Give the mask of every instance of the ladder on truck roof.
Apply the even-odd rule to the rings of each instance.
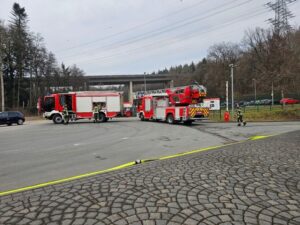
[[[202,85],[196,84],[192,84],[194,85],[189,85],[177,87],[162,89],[153,90],[143,91],[133,92],[133,95],[134,99],[137,99],[142,97],[146,95],[150,95],[154,96],[158,95],[159,96],[165,96],[162,94],[166,94],[166,90],[171,90],[173,91],[183,89],[189,86],[196,86],[202,91],[206,92],[206,88]]]
[[[141,98],[146,95],[154,95],[159,94],[161,95],[166,94],[166,89],[156,89],[158,90],[153,90],[143,91],[133,92],[133,98],[136,99]]]

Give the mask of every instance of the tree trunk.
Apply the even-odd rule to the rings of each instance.
[[[20,79],[21,79],[19,74],[17,85],[17,105],[16,105],[18,109],[20,106],[20,104],[19,106],[20,102]]]

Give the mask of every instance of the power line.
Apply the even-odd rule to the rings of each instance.
[[[179,40],[170,41],[169,38],[161,40],[160,42],[152,43],[132,49],[126,52],[122,52],[114,54],[109,56],[99,57],[93,59],[82,61],[80,62],[88,62],[86,63],[92,62],[96,60],[101,60],[103,61],[99,61],[103,63],[108,62],[109,64],[109,59],[110,59],[116,56],[120,56],[125,54],[127,56],[130,54],[134,53],[139,50],[144,50],[142,51],[148,50],[145,48],[148,48],[153,51],[154,47],[159,48],[163,45],[165,46],[184,41],[190,38],[192,38],[196,36],[199,36],[199,32],[200,36],[204,36],[203,35],[219,29],[227,27],[235,23],[244,21],[244,20],[252,18],[255,16],[258,16],[264,14],[269,11],[265,10],[257,11],[257,10],[253,13],[247,14],[233,19],[227,22],[211,28],[204,32],[202,31],[200,32],[199,31],[190,33],[186,36],[185,34],[180,36],[183,38]]]
[[[110,50],[115,48],[119,48],[123,46],[126,46],[139,41],[143,41],[146,39],[152,38],[161,34],[192,24],[224,12],[231,9],[238,7],[249,2],[254,0],[248,0],[235,6],[232,6],[228,7],[224,10],[220,10],[207,16],[202,16],[197,18],[193,17],[179,21],[178,24],[173,24],[162,27],[158,29],[154,30],[138,35],[133,38],[128,39],[120,42],[117,42],[103,46],[98,48],[94,48],[93,50]],[[219,8],[223,8],[224,6],[228,6],[228,4],[230,4],[237,1],[238,0],[234,0],[229,3],[224,4],[220,7]],[[90,51],[83,51],[85,52],[80,52],[80,54],[90,54]],[[206,11],[205,15],[209,13],[210,12],[215,11],[217,8],[212,9],[214,10]],[[72,56],[77,56],[79,54],[76,54],[65,57],[65,58],[74,57]]]
[[[57,53],[70,50],[93,44],[113,37],[118,36],[121,34],[127,33],[141,27],[151,24],[155,22],[174,15],[179,14],[187,10],[192,9],[202,4],[208,0],[202,0],[202,1],[192,5],[179,10],[157,18],[153,19],[141,24],[139,24],[128,29],[123,30],[119,32],[97,39],[93,41],[91,41],[77,45],[67,48],[56,51],[59,52]]]
[[[109,63],[114,61],[105,60],[111,58],[112,58],[119,55],[126,54],[127,57],[130,53],[133,53],[137,51],[135,50],[139,50],[143,48],[151,47],[150,50],[153,50],[153,46],[160,44],[160,45],[156,47],[161,47],[162,44],[164,44],[164,46],[170,45],[174,43],[181,42],[192,37],[197,36],[197,35],[200,32],[193,32],[192,35],[186,36],[183,36],[184,39],[170,42],[169,39],[160,40],[165,42],[153,43],[140,47],[136,48],[126,52],[114,54],[115,55],[105,56],[100,58],[96,58],[86,61],[88,63],[96,60],[100,60],[102,59],[104,60],[100,62],[107,62]],[[208,30],[205,32],[203,34],[203,32],[199,35],[203,35],[205,33],[209,33],[216,30],[220,27],[223,28],[231,25],[237,22],[241,22],[245,20],[250,19],[257,16],[265,14],[269,10],[262,10],[258,11],[256,10],[254,14],[250,14],[244,15],[241,17],[236,18],[233,20],[223,24],[221,24],[213,29]],[[243,17],[246,17],[242,20],[239,19]],[[197,33],[194,36],[193,34]]]
[[[146,39],[152,38],[161,34],[175,30],[204,20],[206,19],[225,12],[241,6],[253,1],[254,0],[248,0],[233,6],[229,6],[228,5],[232,3],[237,1],[238,0],[234,0],[229,3],[227,3],[210,11],[206,11],[206,13],[203,13],[207,16],[203,16],[196,18],[194,17],[180,21],[179,20],[179,24],[174,24],[165,26],[161,28],[138,35],[133,38],[128,39],[120,42],[117,42],[100,47],[96,48],[93,48],[94,52],[96,50],[110,50],[115,48],[119,48],[123,46],[129,45],[136,42],[145,40]],[[79,53],[70,55],[63,58],[69,58],[74,56],[78,56],[78,54],[89,54],[92,52],[88,51],[84,51]],[[223,8],[224,6],[228,6],[225,9],[217,10],[219,8]]]

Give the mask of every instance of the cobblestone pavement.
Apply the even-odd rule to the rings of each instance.
[[[219,149],[166,160],[150,162],[121,170],[35,190],[0,197],[0,224],[104,224],[124,225],[129,224],[141,225],[188,224],[262,224],[300,224],[300,131],[266,139],[251,141],[224,147]]]

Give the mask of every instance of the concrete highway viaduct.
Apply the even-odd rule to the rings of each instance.
[[[132,102],[133,98],[133,93],[135,84],[136,85],[141,84],[147,87],[147,85],[152,84],[161,84],[160,88],[164,88],[173,87],[173,80],[172,76],[163,74],[157,75],[139,74],[137,75],[88,75],[86,76],[87,82],[88,87],[94,86],[105,85],[124,85],[128,87],[128,100]]]
[[[173,87],[173,76],[166,74],[153,75],[151,74],[137,74],[135,75],[88,75],[84,76],[85,80],[82,85],[80,90],[90,90],[92,86],[113,85],[125,85],[128,90],[128,99],[132,101],[134,90],[137,90],[134,85],[142,85],[142,89],[143,91],[146,85],[148,91],[149,89],[149,85],[155,84],[159,85],[158,89],[162,89],[166,88]],[[66,85],[62,85],[58,87],[50,87],[55,91],[68,87],[69,89],[73,87]],[[29,85],[29,78],[24,78],[23,81]]]

